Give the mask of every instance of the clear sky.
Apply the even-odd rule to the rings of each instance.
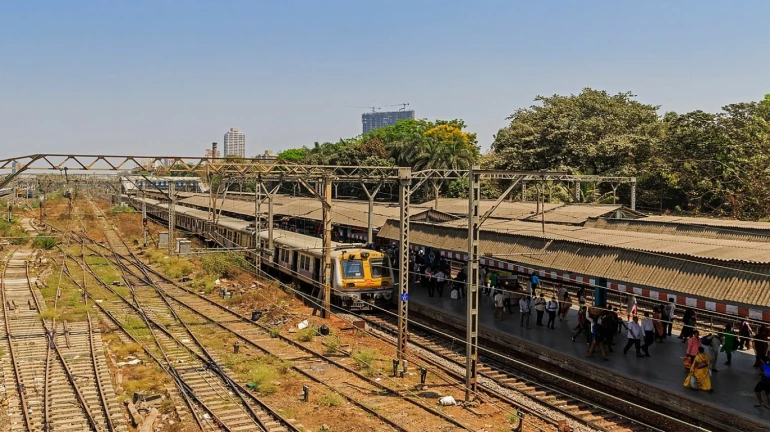
[[[713,111],[730,102],[757,100],[770,91],[770,1],[534,1],[328,0],[234,1],[4,1],[0,7],[0,157],[44,152],[155,155],[200,155],[213,140],[222,143],[224,131],[235,126],[247,133],[247,155],[357,135],[361,132],[360,109],[346,107],[409,103],[420,118],[464,118],[484,149],[515,108],[530,106],[535,95],[576,93],[586,86],[612,91],[633,91],[641,101],[676,111],[700,109]]]

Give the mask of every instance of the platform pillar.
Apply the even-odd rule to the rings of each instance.
[[[332,189],[333,179],[330,175],[326,175],[323,180],[323,192],[324,202],[322,203],[323,211],[323,257],[324,291],[323,296],[324,300],[322,313],[322,317],[329,318],[331,307],[331,281],[332,277],[331,272],[331,242],[332,226],[331,215]]]
[[[399,313],[398,318],[398,334],[397,359],[400,361],[404,359],[406,354],[408,338],[408,318],[409,274],[409,258],[410,254],[409,245],[409,209],[411,178],[411,168],[399,168],[399,193],[400,215],[399,220],[400,224],[399,237],[399,288],[398,309]]]
[[[466,310],[466,377],[465,400],[469,402],[476,391],[478,351],[478,305],[479,301],[478,288],[479,254],[479,235],[480,231],[479,214],[480,186],[481,174],[478,167],[474,166],[469,173],[469,193],[468,230],[468,260]]]

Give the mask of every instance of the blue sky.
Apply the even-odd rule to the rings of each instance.
[[[409,102],[420,118],[464,118],[484,149],[515,108],[530,106],[535,95],[577,93],[584,87],[633,92],[644,102],[662,105],[664,111],[717,110],[726,103],[761,99],[770,89],[769,2],[760,0],[733,2],[711,1],[386,1],[215,1],[47,2],[30,0],[2,2],[0,17],[0,157],[43,152],[157,155],[199,155],[231,126],[246,131],[248,155],[358,135],[362,110],[346,106],[388,105]]]

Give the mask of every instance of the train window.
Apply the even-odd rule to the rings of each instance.
[[[343,273],[345,278],[363,278],[363,264],[361,260],[343,260]]]
[[[383,259],[370,259],[371,270],[371,274],[373,278],[378,277],[390,277],[389,270]]]

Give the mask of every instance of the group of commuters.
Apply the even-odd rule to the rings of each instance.
[[[723,331],[709,331],[704,335],[697,328],[698,321],[697,312],[692,308],[685,308],[681,321],[682,329],[678,337],[685,346],[684,365],[688,373],[683,386],[712,393],[711,376],[719,371],[716,366],[720,352],[726,355],[724,365],[731,366],[734,351],[753,349],[755,354],[754,367],[761,378],[754,390],[757,399],[756,407],[770,407],[770,357],[767,350],[770,340],[770,329],[762,324],[755,333],[748,318],[743,319],[734,331],[733,324],[727,324]],[[578,305],[577,320],[572,337],[574,343],[582,336],[587,345],[586,357],[593,357],[598,350],[603,360],[608,360],[608,353],[613,353],[616,336],[625,332],[626,336],[622,351],[625,356],[633,351],[638,358],[651,358],[650,347],[655,343],[663,343],[672,337],[673,323],[676,319],[677,306],[673,297],[667,303],[654,306],[651,312],[645,311],[638,315],[636,296],[628,296],[624,321],[617,308],[605,308],[589,307],[586,303],[586,290],[581,286],[576,294]],[[555,329],[556,320],[565,321],[573,303],[567,288],[558,284],[548,292],[541,287],[539,278],[534,274],[523,284],[515,277],[502,277],[496,270],[479,267],[479,292],[492,298],[494,307],[494,320],[501,320],[518,309],[521,328],[531,329],[530,316],[535,313],[535,325]],[[437,265],[430,266],[418,255],[412,258],[412,281],[427,287],[429,296],[442,296],[447,289],[453,299],[465,297],[465,286],[468,276],[464,267],[452,278],[449,263],[442,257]],[[767,400],[763,401],[762,392]]]

